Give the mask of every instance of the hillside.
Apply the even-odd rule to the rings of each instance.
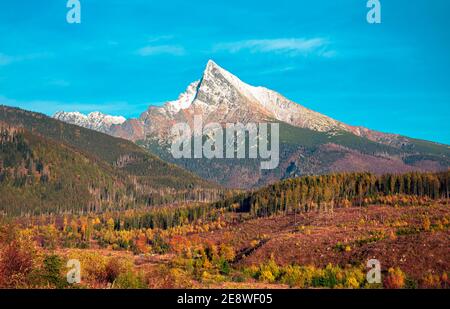
[[[80,127],[64,123],[39,114],[0,105],[0,122],[2,130],[2,139],[0,156],[1,190],[1,210],[9,214],[58,212],[65,211],[97,211],[154,205],[179,200],[213,199],[219,188],[174,165],[165,162],[131,142]]]
[[[403,175],[340,174],[304,177],[286,180],[253,192],[246,192],[232,198],[209,204],[195,203],[141,210],[116,211],[75,215],[55,215],[15,219],[13,230],[0,221],[0,264],[9,271],[0,276],[0,287],[46,287],[68,288],[63,272],[56,269],[49,277],[45,260],[54,259],[64,266],[68,259],[78,259],[83,269],[83,279],[79,286],[85,288],[355,288],[448,288],[449,254],[448,246],[450,219],[448,204],[450,173],[414,173]],[[366,275],[369,259],[378,259],[382,278],[380,283],[368,282]],[[26,256],[37,266],[26,268],[13,267],[26,264],[22,260],[8,264],[17,252]],[[34,248],[36,254],[26,253],[29,248]],[[22,281],[14,280],[19,274]]]
[[[420,199],[448,200],[450,192],[450,171],[438,173],[409,173],[400,175],[394,174],[387,174],[379,176],[367,173],[334,174],[302,177],[281,181],[254,191],[246,192],[229,199],[218,201],[215,207],[229,209],[233,206],[242,212],[249,212],[256,216],[268,216],[280,213],[291,213],[315,211],[329,211],[338,208],[353,206],[364,206],[381,202],[386,203],[385,197],[394,196],[394,200],[397,205],[401,205],[403,196],[407,197],[404,203]]]

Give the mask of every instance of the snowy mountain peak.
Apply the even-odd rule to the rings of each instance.
[[[208,60],[206,68],[206,72],[207,71],[214,68],[221,68],[211,59],[209,60]]]
[[[177,100],[167,102],[164,106],[163,112],[167,115],[172,116],[181,111],[190,108],[194,102],[196,106],[216,106],[219,104],[229,104],[233,103],[237,92],[240,92],[254,99],[251,94],[249,89],[252,87],[244,83],[237,77],[232,74],[221,67],[212,60],[209,60],[203,73],[201,80],[193,82],[187,87],[186,91],[180,94]]]
[[[201,82],[198,88],[197,100],[209,106],[217,107],[221,106],[220,110],[227,110],[228,114],[237,115],[242,114],[243,111],[250,111],[255,114],[247,120],[270,119],[275,119],[296,126],[324,132],[325,131],[341,130],[352,131],[350,127],[326,116],[308,109],[301,105],[291,101],[280,94],[264,87],[255,87],[244,82],[239,78],[218,65],[211,59],[208,63]]]
[[[349,127],[328,117],[315,112],[289,100],[278,93],[263,87],[255,87],[244,82],[236,76],[218,65],[213,60],[209,60],[203,73],[201,80],[190,84],[185,92],[181,93],[177,100],[168,102],[161,108],[154,107],[142,116],[146,123],[156,123],[154,115],[161,115],[170,119],[181,119],[185,118],[184,111],[189,110],[187,116],[200,113],[211,121],[226,122],[247,122],[264,121],[270,119],[274,119],[288,123],[292,125],[319,131],[330,131],[338,129],[350,130]],[[146,121],[153,117],[153,121]]]
[[[200,90],[204,90],[209,87],[220,86],[222,87],[225,81],[229,89],[229,94],[236,90],[239,94],[247,99],[259,103],[263,107],[268,107],[271,103],[275,103],[277,98],[282,97],[278,93],[263,87],[257,86],[253,86],[244,82],[239,78],[233,74],[218,65],[210,59],[204,73]],[[217,89],[213,90],[217,92]]]
[[[234,118],[240,113],[233,113],[240,108],[253,110],[256,112],[260,109],[255,98],[252,94],[252,89],[253,87],[241,81],[239,78],[218,65],[214,61],[210,60],[207,64],[200,82],[197,88],[197,92],[196,97],[193,103],[196,107],[204,110],[204,112],[215,113],[217,109],[220,109],[222,113],[228,113]],[[236,119],[226,119],[228,115],[216,115],[222,120],[236,120]]]
[[[203,74],[202,83],[204,83],[210,80],[224,80],[228,81],[231,85],[235,87],[239,90],[246,90],[250,86],[243,82],[236,76],[231,73],[218,65],[213,61],[209,60],[207,64],[206,68]]]
[[[114,125],[119,125],[123,124],[127,120],[121,116],[115,116],[107,115],[97,111],[96,112],[92,112],[87,115],[83,114],[79,112],[67,112],[61,111],[54,114],[53,118],[69,123],[102,132],[106,133]]]
[[[180,94],[177,100],[167,102],[162,106],[152,106],[139,117],[132,125],[122,117],[115,117],[96,112],[85,115],[77,112],[71,113],[55,113],[54,118],[106,133],[114,134],[118,131],[122,132],[120,136],[134,140],[147,136],[156,136],[163,139],[168,136],[173,121],[183,121],[191,124],[194,115],[202,114],[204,120],[209,122],[228,123],[239,122],[243,123],[254,122],[263,122],[276,120],[295,126],[321,132],[347,131],[360,136],[367,136],[375,140],[379,140],[378,136],[372,137],[371,131],[366,131],[350,126],[307,108],[288,99],[275,91],[262,87],[256,87],[246,83],[211,60],[209,60],[203,73],[202,80],[191,83],[184,92]],[[119,127],[125,128],[121,131]]]

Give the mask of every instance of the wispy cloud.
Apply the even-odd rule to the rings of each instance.
[[[135,116],[139,114],[148,107],[148,103],[132,103],[125,101],[92,103],[84,102],[72,102],[58,101],[35,99],[26,101],[13,99],[0,95],[0,105],[12,106],[46,114],[50,116],[59,111],[64,111],[68,112],[77,111],[85,114],[96,111],[112,115],[123,115],[128,116],[132,115]]]
[[[155,43],[155,42],[171,40],[174,38],[174,35],[160,35],[158,36],[153,36],[148,39],[148,43]]]
[[[139,49],[136,53],[141,56],[147,57],[145,56],[164,55],[162,54],[177,56],[182,56],[186,53],[184,47],[177,45],[150,45]]]
[[[4,66],[10,64],[10,63],[14,62],[14,58],[10,56],[0,53],[0,66]]]
[[[285,73],[293,71],[297,69],[295,66],[283,66],[285,67],[281,67],[269,68],[258,73],[259,74],[272,74]]]
[[[277,53],[293,56],[314,54],[325,57],[329,57],[333,55],[329,49],[329,42],[323,38],[281,38],[277,39],[268,39],[248,40],[231,42],[216,44],[212,50],[216,52],[221,51],[226,51],[232,53],[236,53],[242,51],[248,51],[252,53]]]
[[[13,63],[18,62],[29,60],[32,60],[47,57],[51,55],[48,53],[35,53],[24,55],[13,56],[0,53],[0,66],[5,66]]]

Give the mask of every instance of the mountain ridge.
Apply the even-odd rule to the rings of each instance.
[[[110,126],[123,124],[126,120],[126,118],[122,116],[115,116],[104,114],[98,111],[92,112],[86,115],[79,112],[69,112],[59,111],[54,114],[53,118],[69,123],[81,126],[86,128],[95,130],[103,133],[107,133],[112,128]]]
[[[251,86],[210,60],[207,65],[200,80],[190,84],[177,100],[170,101],[161,106],[151,106],[136,119],[128,119],[124,123],[111,126],[108,134],[133,141],[145,147],[165,160],[180,165],[207,179],[213,180],[230,187],[251,187],[263,185],[290,176],[328,173],[336,171],[366,171],[378,173],[417,171],[438,171],[448,169],[450,165],[450,147],[442,144],[414,139],[396,134],[379,132],[363,127],[349,125],[309,109],[288,99],[282,95],[264,87]],[[172,137],[170,132],[173,125],[180,122],[187,123],[192,127],[194,115],[201,115],[204,123],[242,123],[277,122],[282,124],[280,152],[281,159],[280,168],[273,172],[253,171],[258,168],[248,161],[209,161],[176,160],[171,157],[169,151]],[[228,175],[224,179],[215,169],[228,171]],[[238,179],[241,173],[249,180]],[[296,172],[292,172],[292,166],[296,166]],[[322,158],[317,160],[314,156]]]
[[[135,141],[144,138],[146,134],[152,134],[151,130],[139,129],[135,126],[145,127],[149,114],[164,116],[172,120],[180,118],[176,115],[191,108],[196,111],[201,111],[202,107],[211,106],[211,93],[207,86],[203,88],[204,82],[209,83],[221,75],[250,100],[257,101],[261,106],[256,106],[254,112],[260,121],[275,120],[284,122],[299,127],[306,128],[321,132],[330,132],[334,130],[343,130],[380,143],[400,145],[406,141],[407,137],[397,134],[377,131],[361,126],[352,126],[307,108],[290,100],[277,92],[261,86],[252,86],[243,82],[239,78],[222,68],[213,61],[209,60],[201,79],[190,84],[185,91],[180,94],[177,100],[169,101],[161,106],[151,106],[138,118],[122,119],[121,123],[105,123],[107,129],[100,131],[113,135],[121,135],[121,137]],[[79,119],[72,120],[69,116],[64,119],[64,115],[77,114],[70,112],[66,113],[58,112],[53,115],[54,118],[96,130],[100,130],[85,124]],[[136,133],[129,132],[129,137],[119,133],[127,126],[136,130]],[[224,95],[219,93],[212,94],[222,100]],[[226,105],[234,105],[229,100]],[[261,111],[262,106],[267,110]],[[226,115],[228,119],[232,120],[230,116]],[[444,145],[445,144],[434,142],[433,143]],[[242,116],[240,120],[245,121]],[[216,101],[214,105],[219,105]]]

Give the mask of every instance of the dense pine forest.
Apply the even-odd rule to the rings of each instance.
[[[316,176],[309,176],[286,180],[256,191],[247,193],[227,192],[221,201],[210,203],[199,203],[181,207],[167,207],[129,212],[128,214],[117,214],[113,216],[116,229],[133,229],[150,228],[167,229],[198,222],[210,222],[215,220],[224,212],[250,215],[250,218],[265,217],[278,214],[294,214],[312,212],[329,212],[336,208],[360,207],[377,204],[382,204],[396,206],[422,204],[427,204],[439,200],[448,200],[450,171],[445,173],[411,173],[400,175],[386,175],[378,176],[367,173],[359,173]]]
[[[389,196],[402,196],[406,199],[430,198],[428,199],[449,199],[449,182],[450,172],[442,172],[440,173],[410,173],[399,175],[389,174],[378,176],[368,173],[335,174],[318,176],[311,176],[289,179],[250,193],[242,194],[228,200],[220,201],[215,204],[217,208],[235,209],[241,212],[249,212],[257,216],[265,216],[276,213],[319,211],[331,210],[336,207],[343,207],[367,205]]]

